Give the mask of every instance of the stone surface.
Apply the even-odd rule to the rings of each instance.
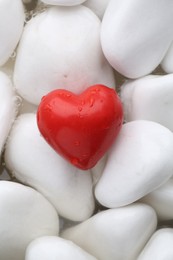
[[[81,260],[96,260],[96,258],[92,256],[70,241],[63,239],[59,237],[51,236],[45,236],[47,237],[43,237],[36,239],[29,244],[26,251],[25,260],[51,260],[55,259],[66,260],[70,260],[74,259]],[[46,247],[46,252],[45,250]]]
[[[8,0],[1,0],[0,3],[0,66],[2,66],[9,58],[12,54],[21,36],[24,24],[24,9],[21,0],[12,0],[14,1]]]
[[[137,78],[151,73],[160,63],[164,57],[173,39],[173,28],[169,25],[173,23],[173,2],[170,0],[166,2],[162,0],[157,1],[153,0],[149,1],[127,0],[122,1],[118,0],[111,0],[104,15],[101,32],[101,40],[103,51],[107,59],[116,70],[125,76],[131,78]]]
[[[152,208],[144,204],[134,204],[129,206],[116,209],[110,209],[101,212],[84,222],[74,227],[68,229],[64,231],[61,235],[65,238],[71,240],[78,245],[88,252],[93,255],[100,260],[106,260],[104,259],[115,260],[136,260],[137,256],[143,248],[145,244],[155,230],[157,223],[156,214]]]
[[[124,111],[124,115],[126,122],[130,121],[137,120],[141,119],[154,121],[159,123],[163,125],[173,131],[173,120],[172,122],[173,114],[173,73],[172,74],[162,76],[158,75],[151,75],[135,80],[130,80],[125,82],[121,87],[121,100],[123,104]]]
[[[10,130],[16,114],[17,110],[16,98],[12,84],[10,80],[6,74],[0,71],[0,123],[1,121],[0,128],[0,154],[1,154],[7,137]]]
[[[124,124],[118,137],[112,147],[108,155],[108,159],[102,175],[96,186],[95,193],[97,200],[103,205],[110,208],[120,207],[131,203],[151,192],[163,184],[172,176],[173,170],[173,162],[172,158],[173,150],[173,133],[160,124],[154,122],[141,120],[137,120]]]
[[[161,229],[154,233],[150,240],[149,240],[147,244],[141,253],[137,260],[151,260],[155,259],[160,260],[169,260],[173,259],[173,246],[172,248],[173,240],[173,229],[171,228],[163,228],[165,229]]]
[[[173,202],[173,180],[172,178],[166,182],[167,183],[161,186],[161,187],[150,193],[141,199],[141,201],[149,205],[154,208],[158,216],[159,220],[172,220],[173,218],[173,206],[172,208]]]
[[[58,216],[53,206],[39,193],[33,189],[17,183],[6,181],[0,181],[0,238],[0,258],[4,260],[24,260],[25,250],[28,244],[34,239],[41,236],[48,235],[58,235],[59,227],[59,223]]]
[[[60,215],[74,221],[81,221],[88,218],[93,213],[94,207],[94,200],[92,188],[92,178],[90,172],[84,172],[72,166],[56,153],[46,142],[40,134],[36,122],[36,114],[22,114],[17,120],[11,132],[10,137],[6,146],[5,157],[5,161],[6,165],[15,176],[19,180],[25,184],[34,187],[46,197],[55,207]]]

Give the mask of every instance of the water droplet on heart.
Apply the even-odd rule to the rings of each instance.
[[[66,94],[67,97],[71,97],[73,95],[69,94]]]
[[[89,105],[91,107],[93,107],[95,100],[92,98],[90,98]]]
[[[83,158],[87,158],[88,156],[88,154],[83,154],[82,156]]]
[[[83,106],[79,106],[78,108],[79,112],[81,112],[83,108],[81,107]]]
[[[75,146],[80,146],[80,141],[77,140],[74,142]]]
[[[52,107],[49,103],[45,108],[45,111],[50,112],[52,112]]]
[[[84,115],[81,115],[80,113],[78,114],[79,118],[84,118]]]
[[[72,157],[71,162],[73,165],[78,165],[79,161],[77,158],[73,158]]]
[[[110,129],[110,126],[105,126],[104,129],[106,130]]]

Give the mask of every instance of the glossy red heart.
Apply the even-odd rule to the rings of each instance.
[[[47,95],[43,97],[37,111],[37,119],[38,127],[41,133],[46,140],[54,149],[57,152],[78,168],[85,170],[92,168],[110,147],[117,135],[121,127],[123,119],[123,113],[121,101],[114,90],[102,85],[96,85],[90,87],[81,94],[77,95],[65,90],[58,89],[51,92]]]

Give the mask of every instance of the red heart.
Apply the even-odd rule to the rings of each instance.
[[[90,87],[81,94],[80,95],[76,95],[71,92],[64,90],[55,90],[43,97],[39,106],[37,114],[37,119],[38,127],[41,133],[46,140],[54,149],[57,152],[73,164],[79,168],[85,170],[92,168],[105,153],[113,142],[121,127],[123,119],[123,112],[121,103],[118,96],[114,90],[102,85],[96,85]]]

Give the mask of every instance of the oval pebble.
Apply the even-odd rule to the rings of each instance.
[[[156,214],[152,208],[144,204],[135,204],[117,209],[110,209],[99,213],[92,217],[86,221],[80,224],[70,228],[62,232],[62,237],[71,240],[78,245],[88,252],[93,255],[100,260],[106,260],[104,259],[115,260],[136,260],[137,255],[138,255],[156,228],[157,222]]]
[[[90,8],[101,20],[103,16],[108,4],[110,0],[86,0],[88,1],[84,2],[84,5],[89,8]]]
[[[16,59],[14,71],[14,80],[15,86],[18,92],[23,98],[32,103],[38,105],[42,97],[53,89],[61,88],[62,89],[67,89],[75,93],[80,93],[88,87],[95,84],[101,84],[115,88],[115,81],[113,71],[103,55],[100,42],[100,22],[97,16],[89,9],[81,5],[82,6],[70,7],[55,7],[49,8],[44,12],[38,15],[34,18],[26,25],[19,47]]]
[[[24,9],[21,0],[16,0],[10,1],[12,0],[0,0],[0,66],[2,66],[9,58],[12,54],[21,36],[23,30],[24,22]]]
[[[43,3],[51,5],[55,5],[66,6],[73,6],[78,5],[86,1],[87,0],[42,0]]]
[[[98,201],[103,205],[110,208],[119,207],[130,204],[156,189],[167,181],[173,175],[173,162],[172,158],[173,150],[173,133],[163,126],[155,122],[138,120],[124,124],[118,137],[112,147],[108,155],[108,159],[102,175],[96,186],[95,195]]]
[[[63,239],[59,237],[51,236],[44,236],[46,237],[41,237],[31,242],[27,248],[25,258],[25,260],[54,260],[52,259],[69,260],[96,260],[96,258],[92,256],[76,245],[70,241]],[[46,252],[45,250],[46,247]]]
[[[173,258],[173,229],[171,228],[163,228],[165,229],[161,229],[155,232],[145,247],[142,251],[140,255],[137,259],[138,260],[154,260],[152,259],[161,260],[172,260]]]
[[[0,128],[0,155],[1,155],[6,139],[10,130],[15,117],[17,111],[16,100],[15,94],[14,91],[12,84],[10,80],[6,74],[0,71],[0,123],[1,121]]]
[[[5,161],[6,165],[17,179],[26,184],[35,188],[45,196],[55,207],[60,215],[68,219],[75,221],[81,221],[90,217],[94,210],[94,200],[92,188],[92,178],[89,170],[84,173],[67,162],[61,157],[51,148],[40,134],[37,126],[35,114],[22,114],[16,121],[11,132],[9,139],[6,145],[5,156]]]
[[[152,192],[147,195],[140,200],[154,208],[158,216],[159,220],[164,220],[162,221],[168,220],[172,220],[173,218],[173,206],[172,208],[173,202],[173,180],[171,177],[171,179],[159,188]]]
[[[153,0],[149,1],[141,0],[142,1],[134,0],[127,0],[119,1],[111,0],[106,10],[102,23],[101,36],[101,40],[103,51],[107,59],[114,68],[123,75],[129,78],[137,78],[151,73],[160,63],[164,57],[173,39],[173,28],[167,25],[173,24],[173,1],[158,0],[158,1]]]
[[[58,216],[53,206],[39,193],[33,189],[20,184],[8,181],[0,181],[0,238],[0,259],[7,260],[23,260],[24,258],[26,248],[29,243],[34,239],[40,236],[49,235],[58,235],[59,229],[59,223]]]
[[[163,125],[173,131],[173,101],[172,103],[173,97],[173,74],[169,74],[164,76],[156,75],[152,75],[148,76],[135,80],[130,80],[121,86],[121,100],[123,104],[124,114],[125,119],[127,122],[130,121],[137,120],[141,119],[154,121],[159,123]]]

